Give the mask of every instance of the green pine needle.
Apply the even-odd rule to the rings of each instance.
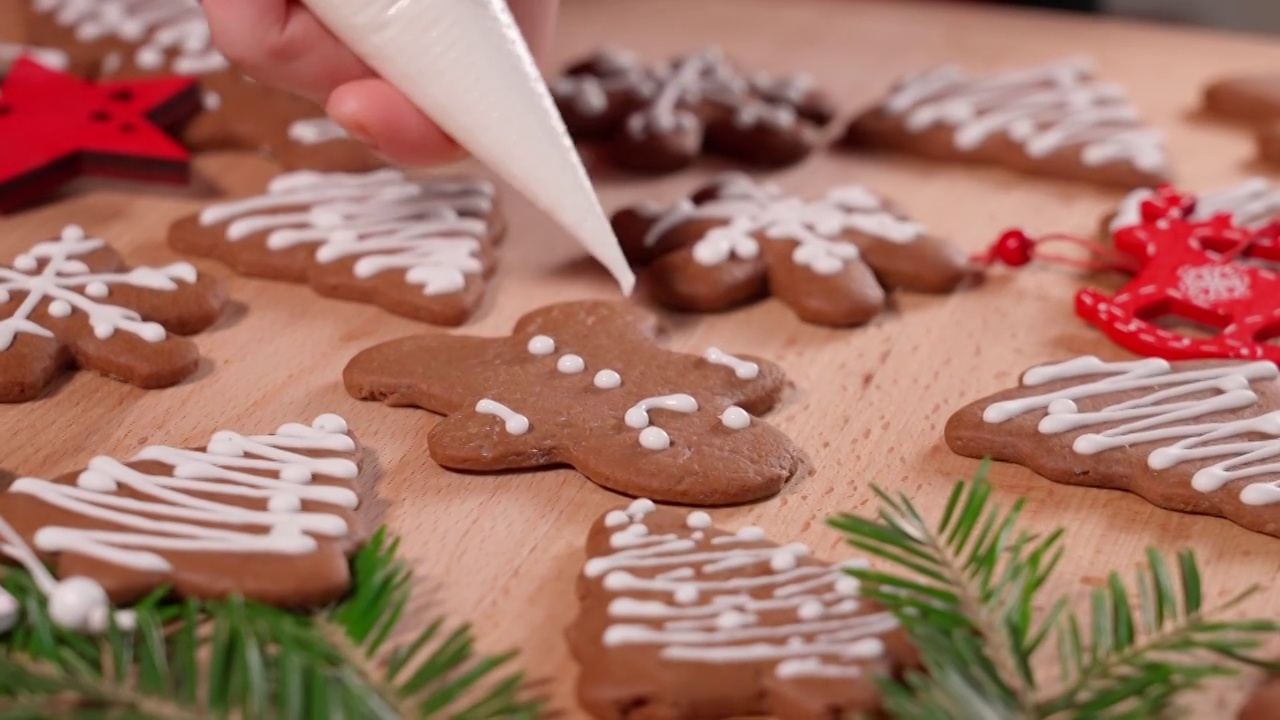
[[[514,655],[482,656],[476,652],[467,625],[445,632],[446,621],[438,619],[404,645],[391,646],[410,601],[411,574],[397,556],[398,543],[380,529],[352,561],[353,590],[349,597],[324,613],[306,617],[236,598],[218,602],[166,602],[167,589],[158,591],[136,606],[137,627],[129,633],[114,626],[97,639],[60,629],[49,619],[42,594],[24,571],[8,568],[0,582],[18,601],[24,613],[20,625],[0,639],[0,719],[55,717],[77,719],[183,720],[200,718],[353,720],[415,718],[486,720],[540,717],[542,702],[528,699],[523,675],[506,670]]]
[[[1242,666],[1273,667],[1255,654],[1268,638],[1280,632],[1280,623],[1267,620],[1219,620],[1256,589],[1252,587],[1216,609],[1205,610],[1199,568],[1190,550],[1177,554],[1176,575],[1160,552],[1149,550],[1131,588],[1115,572],[1090,596],[1086,614],[1078,613],[1065,598],[1044,598],[1044,588],[1065,553],[1061,529],[1041,537],[1018,529],[1022,500],[1005,509],[994,503],[984,464],[975,480],[956,484],[936,525],[925,522],[908,497],[875,490],[883,505],[876,521],[845,515],[829,521],[854,546],[881,561],[881,569],[850,569],[863,584],[863,594],[892,610],[920,652],[923,670],[908,673],[901,682],[883,682],[886,710],[891,717],[904,719],[1045,720],[1056,718],[1138,719],[1161,716],[1178,695],[1214,678],[1233,675]],[[1056,660],[1056,672],[1044,672],[1047,662]]]

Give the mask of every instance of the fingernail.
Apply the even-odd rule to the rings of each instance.
[[[356,122],[339,122],[348,135],[369,147],[373,152],[379,152],[379,148],[376,142],[360,123]]]

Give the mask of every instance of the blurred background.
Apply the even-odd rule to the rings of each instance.
[[[1273,33],[1280,33],[1280,0],[1006,0],[1005,4],[1051,8],[1142,18],[1157,21],[1201,25],[1234,30]]]

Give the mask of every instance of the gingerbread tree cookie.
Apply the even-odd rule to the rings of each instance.
[[[66,49],[75,60],[93,59],[105,77],[129,78],[176,75],[198,78],[204,90],[204,112],[184,129],[183,142],[198,150],[233,148],[265,151],[289,169],[305,168],[338,171],[366,171],[386,165],[363,144],[351,139],[325,119],[323,110],[311,102],[276,89],[263,86],[243,76],[213,45],[208,22],[198,0],[104,0],[95,3],[78,0],[31,0],[27,20],[32,40]]]
[[[888,148],[933,158],[993,163],[1030,173],[1132,188],[1158,185],[1170,177],[1163,137],[1143,123],[1123,88],[1095,80],[1090,62],[1071,59],[1029,68],[976,76],[954,65],[942,66],[900,81],[882,101],[850,122],[843,143],[853,147]]]
[[[348,559],[365,540],[365,532],[354,512],[359,503],[355,485],[359,472],[359,449],[341,416],[321,415],[309,425],[290,423],[267,435],[245,435],[227,430],[215,433],[204,449],[151,446],[124,462],[107,457],[94,457],[85,469],[52,479],[17,478],[0,497],[0,556],[26,567],[49,596],[53,619],[75,629],[102,630],[107,602],[129,604],[166,585],[183,598],[221,599],[233,594],[287,608],[312,608],[337,600],[349,589]]]
[[[573,137],[583,141],[606,141],[615,164],[631,170],[660,173],[682,169],[707,151],[768,168],[789,165],[804,159],[817,143],[817,131],[835,115],[830,103],[805,76],[777,78],[762,75],[748,76],[732,65],[718,48],[710,48],[648,68],[630,54],[608,49],[574,64],[550,86]]]
[[[66,367],[73,366],[95,371],[143,388],[159,388],[177,384],[197,370],[200,356],[194,342],[178,336],[204,331],[218,319],[226,299],[222,286],[187,263],[176,263],[163,267],[126,268],[119,255],[100,239],[88,237],[80,227],[68,226],[57,239],[39,243],[18,256],[9,267],[0,266],[0,402],[20,402],[34,399]]]
[[[388,169],[367,173],[347,174],[300,171],[277,176],[263,194],[208,206],[198,214],[175,223],[168,238],[173,249],[219,259],[246,275],[309,283],[321,295],[372,303],[401,315],[442,325],[460,325],[479,307],[494,263],[494,248],[501,234],[492,185],[479,179],[447,178],[411,179],[399,170]]]
[[[626,209],[613,216],[614,227],[631,262],[647,267],[644,276],[650,290],[659,303],[674,309],[707,312],[725,311],[771,294],[788,304],[802,320],[822,325],[848,326],[866,323],[883,311],[886,301],[884,286],[936,293],[953,291],[974,273],[968,259],[959,249],[929,235],[922,226],[907,219],[867,189],[855,185],[833,189],[820,201],[808,201],[786,196],[774,186],[756,184],[743,175],[727,174],[666,211],[647,204]]]
[[[776,494],[796,471],[798,451],[782,433],[754,418],[777,404],[785,382],[782,370],[771,363],[710,349],[703,357],[659,349],[657,318],[627,304],[585,301],[555,305],[524,315],[508,338],[486,338],[434,335],[407,338],[382,344],[359,353],[343,371],[347,391],[357,399],[380,400],[392,406],[416,406],[447,417],[432,429],[427,439],[432,458],[447,469],[486,472],[571,465],[596,484],[622,493],[693,505],[724,505],[758,500]]]
[[[952,416],[946,428],[946,441],[953,451],[969,457],[989,457],[1021,464],[1056,482],[1128,490],[1165,509],[1224,517],[1248,529],[1280,538],[1280,375],[1274,362],[1169,362],[1161,359],[1109,362],[1088,356],[1029,369],[1023,376],[1021,386],[971,404]]]
[[[611,511],[593,525],[587,539],[587,560],[578,584],[582,610],[568,631],[571,651],[582,667],[577,693],[584,710],[600,719],[636,717],[635,708],[668,720],[767,716],[787,720],[823,720],[879,711],[881,698],[876,679],[897,674],[917,660],[894,616],[859,596],[859,582],[843,571],[858,562],[833,565],[813,558],[802,544],[780,546],[768,540],[760,527],[745,527],[733,534],[716,528],[707,513],[658,508],[649,500],[637,500],[624,510]]]

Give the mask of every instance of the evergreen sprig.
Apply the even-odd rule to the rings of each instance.
[[[931,527],[907,497],[875,489],[883,505],[874,519],[843,515],[829,523],[845,534],[849,543],[881,560],[886,569],[850,569],[863,584],[863,594],[894,612],[918,650],[922,667],[897,682],[884,682],[886,709],[892,717],[913,720],[1039,720],[1075,718],[1140,720],[1159,716],[1179,694],[1211,678],[1234,674],[1243,666],[1273,667],[1253,653],[1280,630],[1280,623],[1267,620],[1226,620],[1222,617],[1257,589],[1250,587],[1212,611],[1203,606],[1200,570],[1191,551],[1177,553],[1176,575],[1160,552],[1149,550],[1130,587],[1115,572],[1090,596],[1087,614],[1077,613],[1066,598],[1046,599],[1045,586],[1064,554],[1062,530],[1039,536],[1019,528],[1022,499],[1006,511],[992,500],[985,464],[975,480],[956,484],[939,521]],[[1056,662],[1056,674],[1044,669]]]
[[[398,544],[380,529],[352,561],[353,593],[339,605],[317,615],[301,615],[237,598],[216,602],[163,602],[163,589],[136,606],[137,626],[129,633],[113,627],[97,638],[63,630],[50,620],[43,597],[28,574],[10,569],[1,583],[22,606],[22,623],[0,641],[0,720],[47,718],[169,720],[240,718],[395,720],[403,718],[449,718],[459,720],[521,719],[539,717],[542,702],[526,697],[523,675],[505,670],[513,655],[478,656],[468,625],[448,629],[446,621],[437,619],[403,645],[390,643],[402,624],[409,601],[411,574],[397,556]]]

